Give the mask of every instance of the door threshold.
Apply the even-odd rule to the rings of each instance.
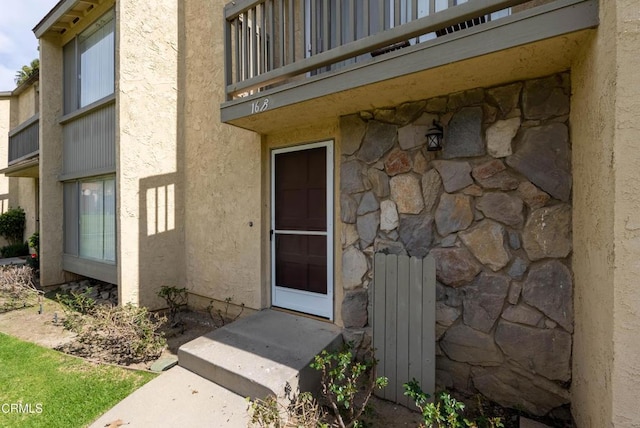
[[[306,318],[313,319],[319,321],[325,322],[331,324],[335,324],[334,322],[327,318],[314,315],[302,312],[295,311],[290,309],[278,307],[276,306],[271,306],[270,310],[271,309],[275,311],[286,313],[297,316],[301,316]]]

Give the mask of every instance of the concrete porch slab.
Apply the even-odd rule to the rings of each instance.
[[[242,396],[257,398],[263,398],[269,395],[284,396],[286,387],[290,386],[294,391],[298,388],[302,391],[314,391],[319,385],[320,373],[308,366],[315,356],[324,349],[338,347],[342,342],[341,330],[333,324],[273,310],[263,310],[198,338],[181,346],[178,352],[179,365]]]

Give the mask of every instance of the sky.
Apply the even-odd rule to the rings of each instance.
[[[0,92],[13,90],[16,86],[14,80],[16,72],[24,65],[29,64],[33,59],[38,58],[37,41],[32,31],[33,27],[54,7],[58,0],[0,0]]]

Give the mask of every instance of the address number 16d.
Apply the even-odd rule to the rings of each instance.
[[[266,98],[262,100],[258,100],[252,103],[251,104],[251,113],[253,114],[261,112],[263,112],[269,108],[269,98]]]

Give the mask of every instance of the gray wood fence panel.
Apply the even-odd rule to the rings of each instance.
[[[432,395],[435,388],[435,263],[432,257],[428,257],[423,260],[413,257],[380,254],[376,254],[374,259],[373,328],[373,345],[376,351],[375,355],[378,360],[378,376],[386,376],[389,380],[389,385],[383,390],[376,393],[381,397],[407,406],[411,403],[404,395],[403,384],[414,378],[421,382],[422,389]]]
[[[111,168],[115,171],[115,105],[111,103],[102,108],[98,109],[69,122],[63,125],[64,150],[63,175],[69,175],[81,173],[86,176],[96,175],[97,171],[103,171]]]
[[[396,366],[397,368],[396,373],[397,379],[408,379],[409,373],[409,299],[410,264],[408,257],[400,256],[398,259],[397,278],[398,276],[397,301],[397,342],[396,347],[397,353]],[[404,396],[404,390],[402,382],[396,382],[396,402],[408,405],[407,397]]]
[[[386,329],[384,339],[384,349],[386,377],[388,377],[390,386],[384,390],[384,398],[388,400],[395,401],[396,397],[396,391],[393,386],[397,380],[396,348],[397,328],[397,256],[391,254],[387,259],[386,267],[385,314],[385,323]]]

